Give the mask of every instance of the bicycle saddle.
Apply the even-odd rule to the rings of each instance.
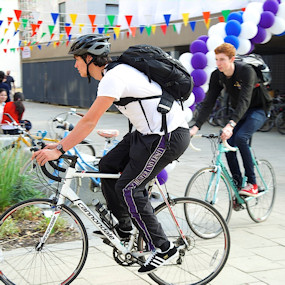
[[[117,137],[119,134],[119,130],[113,129],[100,129],[102,130],[97,130],[97,134],[98,134],[103,137],[106,138],[110,138]]]

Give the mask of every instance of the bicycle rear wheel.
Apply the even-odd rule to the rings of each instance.
[[[284,112],[279,113],[277,117],[276,118],[276,125],[278,132],[284,135],[285,133],[285,110],[282,111]]]
[[[214,122],[219,126],[223,127],[228,123],[231,116],[234,112],[234,109],[230,107],[223,107],[217,111],[214,117]]]
[[[213,167],[207,167],[197,171],[192,177],[188,183],[185,192],[184,196],[196,198],[204,201],[210,204],[216,208],[219,212],[227,223],[229,222],[232,212],[233,201],[232,200],[231,189],[228,182],[222,173],[220,179],[218,189],[216,193],[216,200],[214,201],[215,184],[217,179],[217,173]]]
[[[85,228],[77,214],[71,209],[63,205],[58,209],[51,200],[45,199],[32,199],[16,204],[6,211],[0,218],[0,260],[2,275],[11,282],[6,284],[15,284],[19,285],[34,284],[70,284],[78,275],[82,269],[86,260],[88,251],[88,240]],[[41,238],[47,229],[53,213],[60,210],[60,214],[55,223],[47,239],[41,248],[37,248]]]
[[[182,197],[184,198],[177,198],[171,201],[171,207],[176,219],[186,238],[188,247],[184,242],[171,215],[167,206],[164,202],[155,209],[155,213],[165,232],[169,240],[173,242],[176,247],[178,247],[179,255],[177,259],[166,265],[161,267],[153,273],[148,274],[157,284],[177,284],[181,285],[198,284],[206,284],[216,277],[225,265],[229,254],[230,246],[230,238],[227,226],[220,214],[211,206],[204,202],[196,199]],[[207,235],[218,230],[222,233],[212,238],[204,239],[194,233],[189,223],[189,221],[199,227],[200,232]],[[139,235],[138,244],[139,251],[144,249],[143,237]]]
[[[262,176],[260,176],[257,170],[255,168],[256,177],[259,193],[263,193],[263,195],[255,197],[246,198],[246,204],[248,213],[252,220],[258,223],[266,220],[269,216],[273,208],[276,192],[276,183],[275,174],[273,168],[270,163],[266,160],[258,160],[258,167]]]

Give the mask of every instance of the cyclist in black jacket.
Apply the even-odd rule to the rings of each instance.
[[[210,114],[221,91],[224,87],[229,95],[229,100],[231,107],[235,110],[226,126],[222,130],[221,138],[228,141],[230,145],[239,147],[245,170],[245,175],[247,178],[247,185],[239,191],[241,195],[252,196],[256,196],[258,192],[254,170],[248,143],[251,136],[262,126],[266,119],[266,115],[264,110],[261,96],[255,90],[258,80],[256,73],[250,65],[243,63],[234,61],[236,52],[234,46],[228,43],[224,43],[215,49],[217,68],[211,75],[209,86],[209,90],[203,102],[202,106],[195,124],[190,131],[191,136],[195,135]],[[236,154],[235,152],[228,152],[226,155],[229,167],[233,177],[239,188],[241,188],[242,180],[242,176]]]

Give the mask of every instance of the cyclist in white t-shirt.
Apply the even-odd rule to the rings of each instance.
[[[145,185],[153,178],[166,166],[174,160],[179,158],[188,147],[190,140],[189,129],[181,107],[176,101],[167,116],[168,141],[166,144],[166,137],[161,129],[162,123],[162,115],[156,111],[160,98],[132,102],[124,106],[118,107],[121,112],[129,119],[135,130],[126,134],[121,142],[105,156],[101,160],[99,164],[100,172],[111,173],[122,173],[118,180],[110,179],[102,179],[102,190],[107,202],[108,209],[115,215],[119,222],[118,233],[123,240],[129,236],[133,223],[142,233],[148,248],[154,252],[140,269],[138,273],[149,273],[178,256],[177,248],[169,242],[160,224],[157,220],[145,189]],[[115,104],[122,98],[128,97],[143,98],[162,94],[161,88],[155,81],[150,83],[146,75],[134,68],[125,64],[120,64],[107,71],[106,66],[112,61],[108,55],[110,51],[110,44],[107,36],[90,34],[79,37],[70,48],[69,54],[73,54],[75,59],[75,67],[82,77],[93,78],[100,81],[96,99],[87,113],[78,123],[71,133],[58,144],[50,144],[47,148],[34,153],[33,157],[42,165],[48,161],[56,159],[63,153],[82,141],[96,126],[99,119],[113,103]]]

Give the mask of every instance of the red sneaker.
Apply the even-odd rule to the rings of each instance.
[[[246,187],[242,188],[239,192],[240,195],[251,196],[249,197],[254,197],[258,195],[258,188],[257,184],[254,184],[248,183]]]

